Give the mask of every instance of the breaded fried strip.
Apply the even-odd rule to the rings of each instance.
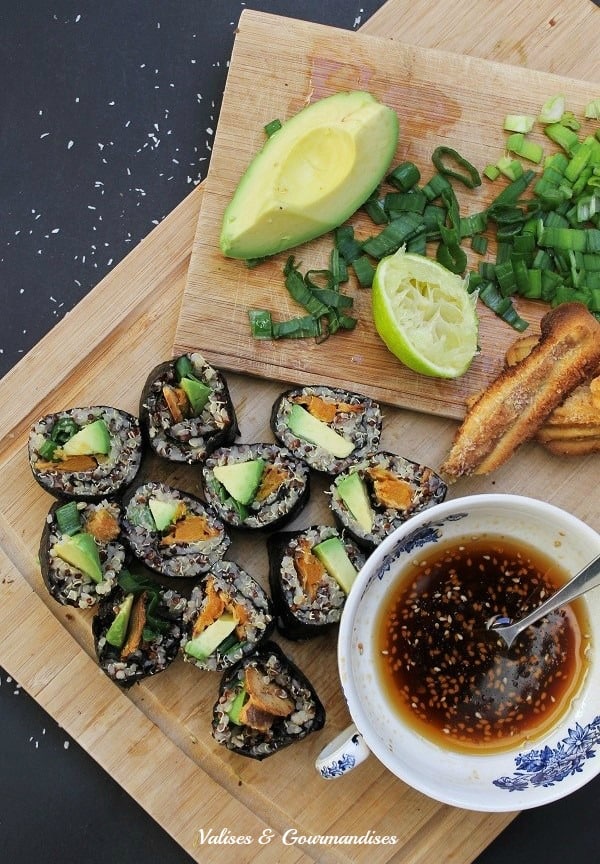
[[[547,426],[561,425],[572,426],[584,425],[588,426],[600,424],[600,368],[597,368],[594,373],[595,377],[575,388],[555,410],[550,414],[540,432]],[[528,355],[539,340],[539,336],[531,335],[517,339],[509,348],[506,353],[506,362],[510,367],[521,361]]]
[[[600,437],[588,439],[563,439],[544,442],[545,448],[555,455],[562,456],[582,456],[600,452]]]
[[[553,410],[600,365],[600,322],[580,303],[561,304],[546,314],[540,323],[541,339],[528,356],[514,366],[505,368],[471,406],[456,434],[449,454],[440,470],[450,483],[464,475],[489,473],[503,464],[523,442],[531,439]]]

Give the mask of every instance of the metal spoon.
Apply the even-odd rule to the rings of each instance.
[[[561,606],[566,605],[579,596],[600,585],[600,554],[567,583],[553,594],[544,602],[530,613],[521,619],[513,623],[511,619],[498,615],[493,616],[486,622],[486,628],[500,635],[509,648],[520,633],[527,627]]]

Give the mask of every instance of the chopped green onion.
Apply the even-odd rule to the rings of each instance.
[[[71,536],[80,532],[82,523],[81,520],[81,514],[76,501],[71,501],[57,508],[55,515],[57,525],[62,534],[66,534]]]
[[[471,241],[471,247],[475,253],[483,255],[487,252],[488,244],[488,239],[484,235],[480,234],[473,234]]]
[[[265,134],[269,137],[272,135],[282,127],[282,122],[278,119],[274,119],[268,123],[264,126],[264,130]]]
[[[385,226],[381,232],[363,242],[362,250],[373,257],[379,259],[395,252],[414,235],[423,225],[421,215],[409,212],[393,220]]]
[[[418,191],[402,192],[392,192],[387,194],[384,199],[384,208],[388,213],[397,215],[403,212],[416,212],[422,214],[427,204],[427,198],[423,192],[419,190]]]
[[[364,209],[375,224],[385,224],[390,220],[383,201],[379,197],[378,190],[374,190],[376,191],[367,199],[363,205]]]
[[[548,99],[543,105],[538,116],[539,123],[550,124],[559,122],[564,114],[566,102],[564,95],[558,94]]]
[[[334,246],[331,251],[330,260],[330,268],[333,280],[336,285],[339,285],[348,281],[348,268],[346,263],[340,253],[338,248]]]
[[[421,176],[419,169],[414,163],[406,161],[397,166],[386,178],[389,183],[396,188],[402,191],[408,191],[414,187],[420,180]]]
[[[546,135],[563,149],[567,154],[572,155],[573,149],[580,143],[576,132],[559,123],[553,123],[545,126],[544,131]]]
[[[42,444],[38,449],[38,456],[45,460],[52,460],[55,452],[58,447],[58,444],[50,439],[45,439]]]
[[[584,114],[585,118],[592,119],[600,119],[600,98],[591,100],[586,104]]]
[[[446,191],[451,188],[449,181],[443,175],[438,173],[433,175],[431,179],[422,188],[423,193],[426,195],[428,201],[431,202],[440,197],[443,191]]]
[[[439,146],[433,151],[432,160],[434,166],[440,174],[457,179],[469,188],[473,188],[477,186],[481,185],[481,178],[476,168],[467,159],[462,156],[455,150],[446,146]],[[461,170],[450,167],[445,163],[445,159],[449,160]]]
[[[273,339],[288,338],[297,338],[318,337],[322,335],[322,327],[319,319],[315,319],[311,314],[306,316],[302,316],[273,324]]]
[[[507,149],[520,157],[537,164],[541,162],[544,154],[543,147],[538,143],[525,138],[524,134],[519,132],[514,132],[507,140]]]
[[[524,171],[523,167],[519,161],[511,158],[510,156],[503,156],[497,161],[496,165],[500,172],[510,180],[513,181],[523,175]]]
[[[273,339],[273,323],[271,313],[267,310],[258,310],[250,309],[248,312],[252,337],[256,339]]]
[[[359,283],[363,288],[370,287],[372,283],[375,272],[375,268],[367,255],[363,255],[353,261],[352,265]]]
[[[529,133],[533,128],[535,121],[535,117],[528,115],[506,115],[503,127],[505,131],[508,131],[520,133]]]
[[[462,274],[467,266],[467,256],[463,249],[456,243],[449,244],[441,243],[438,247],[436,254],[437,261],[453,273],[458,274]]]
[[[354,238],[354,229],[350,226],[346,225],[335,228],[334,235],[334,239],[335,245],[346,264],[350,264],[356,258],[362,254],[362,245]]]
[[[483,171],[484,176],[491,181],[495,181],[500,175],[500,171],[498,167],[494,164],[487,164]]]

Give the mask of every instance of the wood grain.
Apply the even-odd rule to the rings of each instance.
[[[307,103],[342,90],[367,89],[397,112],[402,130],[394,164],[407,160],[417,163],[424,183],[434,173],[430,155],[438,144],[454,148],[481,169],[504,153],[503,119],[506,113],[536,114],[549,94],[565,92],[572,110],[579,116],[596,91],[590,83],[467,56],[248,12],[242,18],[231,63],[175,338],[175,351],[192,349],[202,332],[204,354],[226,368],[276,380],[315,383],[324,380],[351,389],[360,381],[360,390],[386,403],[456,418],[463,415],[466,397],[481,390],[496,375],[515,332],[480,304],[480,350],[467,374],[455,381],[426,378],[407,369],[385,348],[372,323],[369,291],[359,288],[353,278],[345,290],[353,296],[358,325],[352,333],[343,332],[319,344],[313,339],[263,342],[251,337],[247,312],[251,308],[270,309],[276,321],[302,313],[285,289],[282,273],[287,251],[254,268],[222,256],[217,246],[224,212],[242,173],[264,141],[263,126],[272,118],[289,118]],[[486,181],[473,192],[455,183],[463,215],[483,210],[503,186]],[[332,234],[291,250],[305,269],[328,267]],[[544,304],[521,300],[516,305],[534,330],[546,308]],[[352,219],[357,237],[364,239],[378,230],[363,213]],[[539,128],[536,137],[549,153],[554,148]],[[473,270],[481,259],[465,244]],[[257,93],[252,113],[243,107]],[[265,56],[262,46],[266,44],[274,46]],[[487,258],[493,260],[494,244]]]
[[[171,352],[202,196],[198,188],[27,356],[0,383],[0,469],[0,663],[198,862],[224,861],[223,848],[198,845],[199,827],[227,828],[258,837],[265,827],[275,831],[269,846],[252,845],[239,861],[276,862],[401,862],[424,864],[435,861],[471,862],[516,814],[478,814],[440,805],[400,784],[372,758],[343,782],[323,783],[311,766],[318,749],[349,720],[337,681],[334,635],[309,645],[283,645],[312,679],[328,710],[328,723],[321,733],[259,765],[223,752],[211,739],[207,728],[218,681],[178,661],[169,671],[124,694],[100,672],[93,658],[89,614],[57,606],[44,590],[36,560],[38,540],[50,500],[33,482],[26,463],[25,442],[30,423],[43,412],[73,405],[104,401],[134,411],[146,372]],[[600,509],[597,501],[598,461],[591,457],[562,463],[531,444],[493,477],[462,482],[451,494],[501,491],[535,495],[570,510],[600,530]],[[589,36],[597,9],[588,3],[569,4],[568,13],[546,34],[547,3],[502,4],[519,16],[526,10],[527,64],[544,66],[549,44],[557,73],[572,74],[573,43],[581,47],[582,65],[592,56]],[[389,407],[385,416],[384,445],[413,458],[439,465],[456,427],[450,419]],[[365,29],[428,47],[458,47],[444,42],[455,38],[455,18],[436,22],[427,4],[391,0]],[[484,45],[489,55],[519,63],[516,30],[499,6],[481,1],[458,4],[453,16],[476,23],[481,43],[468,30],[469,48]],[[268,435],[267,413],[282,384],[231,373],[228,378],[240,417],[242,440],[256,440]],[[283,845],[281,834],[290,827],[308,835],[370,831],[398,835],[398,844],[388,847],[303,848]],[[230,554],[264,582],[267,556],[262,542],[237,536]],[[146,469],[191,489],[196,479],[186,471],[171,471],[155,462]],[[328,518],[322,487],[317,481],[306,520]],[[580,41],[574,43],[569,21],[581,27]],[[488,44],[492,21],[497,44]]]

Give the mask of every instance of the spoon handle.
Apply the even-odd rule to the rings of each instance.
[[[506,626],[500,625],[495,629],[502,634],[504,638],[511,636],[511,643],[518,633],[544,616],[562,606],[566,605],[587,591],[600,585],[600,554],[575,576],[525,617],[514,623]]]

